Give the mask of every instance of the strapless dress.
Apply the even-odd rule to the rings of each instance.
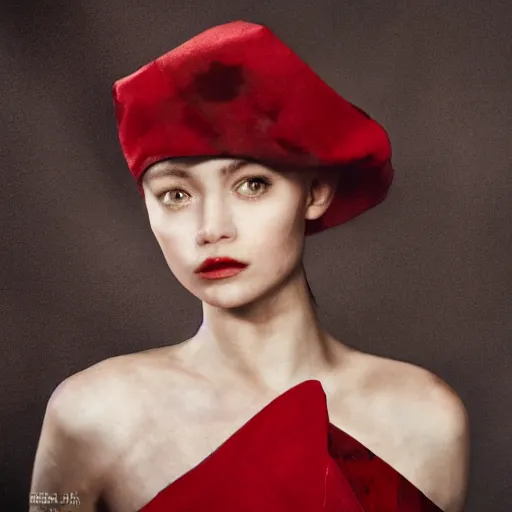
[[[139,512],[443,512],[409,481],[359,442],[329,422],[326,397],[320,381],[307,380],[285,391],[257,413],[200,463],[163,489],[142,508]]]

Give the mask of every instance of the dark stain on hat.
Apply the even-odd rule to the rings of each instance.
[[[183,112],[183,122],[190,128],[199,134],[211,140],[212,142],[217,139],[220,135],[214,127],[212,123],[205,118],[197,109],[190,105],[185,105]]]
[[[309,153],[305,150],[305,149],[298,145],[286,139],[282,138],[276,138],[276,141],[279,146],[286,151],[297,155],[305,155]]]
[[[209,69],[204,73],[198,74],[195,78],[192,87],[193,91],[200,96],[203,100],[211,102],[226,102],[234,99],[239,95],[241,87],[245,84],[243,73],[243,67],[240,65],[229,65],[216,61],[211,63]]]
[[[275,123],[279,117],[280,111],[278,108],[274,108],[266,111],[266,114],[269,119]]]

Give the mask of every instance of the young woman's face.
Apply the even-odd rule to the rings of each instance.
[[[305,221],[308,210],[308,182],[305,173],[291,172],[281,173],[257,163],[225,158],[219,159],[169,160],[153,165],[144,176],[143,185],[150,224],[170,269],[183,286],[203,301],[217,307],[234,308],[249,304],[285,284],[300,266],[303,250]],[[202,273],[200,267],[207,259],[228,258],[242,264],[213,260],[211,266]]]

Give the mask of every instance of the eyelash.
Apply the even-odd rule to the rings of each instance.
[[[264,185],[264,191],[263,193],[267,191],[272,185],[271,181],[267,177],[263,176],[252,176],[254,177],[245,178],[239,181],[235,187],[236,190],[245,183],[258,182]],[[248,196],[244,196],[245,199],[254,200],[260,197],[259,195],[254,197]]]
[[[267,191],[272,185],[270,179],[264,176],[250,176],[242,179],[238,181],[234,188],[237,189],[245,183],[257,181],[263,184]],[[166,189],[162,192],[157,194],[156,196],[159,201],[162,202],[165,195],[170,192],[182,192],[189,195],[184,188],[174,187],[175,188]],[[254,200],[259,198],[259,196],[252,197],[248,196],[244,196],[245,199]]]

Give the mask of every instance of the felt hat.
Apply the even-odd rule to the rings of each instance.
[[[150,165],[166,159],[184,157],[227,157],[248,158],[270,165],[282,165],[335,170],[339,178],[337,192],[329,208],[321,218],[307,223],[306,232],[311,234],[345,222],[380,203],[386,196],[393,177],[390,142],[385,130],[366,113],[343,98],[324,81],[286,45],[264,26],[242,21],[237,21],[210,28],[113,84],[113,96],[120,143],[129,168],[142,195],[141,177]]]

